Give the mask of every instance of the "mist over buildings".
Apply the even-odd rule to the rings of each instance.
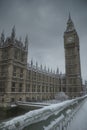
[[[63,35],[66,28],[66,25],[68,18],[69,11],[70,13],[76,29],[78,33],[80,41],[80,49],[81,63],[82,77],[83,79],[87,79],[87,71],[86,73],[87,62],[86,58],[87,52],[86,53],[87,47],[87,43],[86,45],[87,39],[87,1],[85,0],[0,0],[0,33],[4,30],[6,36],[10,35],[11,30],[14,25],[15,25],[16,29],[16,35],[19,39],[21,35],[23,42],[26,35],[27,34],[28,34],[29,42],[29,48],[28,61],[30,61],[33,57],[34,63],[38,60],[38,64],[46,65],[48,67],[53,69],[53,70],[57,68],[58,66],[60,71],[65,72],[65,63]]]

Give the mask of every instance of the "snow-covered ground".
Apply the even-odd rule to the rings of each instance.
[[[75,103],[80,99],[85,98],[83,97],[81,98],[70,100],[65,101],[61,103],[54,104],[47,106],[46,106],[43,108],[37,110],[31,111],[21,116],[15,118],[6,122],[1,123],[0,126],[0,130],[7,130],[5,129],[12,130],[21,130],[27,126],[33,123],[39,122],[40,121],[45,120],[52,115],[57,115],[60,111],[64,110],[64,108],[68,107],[70,105]],[[85,107],[87,108],[87,102]],[[84,108],[83,106],[83,110],[84,112]],[[86,129],[82,129],[80,130],[84,130]],[[74,130],[76,129],[71,129]],[[71,130],[70,128],[69,130]],[[86,111],[87,113],[87,110]],[[54,122],[53,123],[54,125]]]
[[[70,124],[67,130],[87,130],[87,101],[86,101],[81,108],[76,114],[76,115]]]

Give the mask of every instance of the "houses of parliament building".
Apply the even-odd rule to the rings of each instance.
[[[38,101],[54,99],[56,94],[57,94],[61,91],[63,92],[71,98],[74,98],[82,95],[82,83],[81,74],[80,59],[80,55],[79,38],[70,15],[69,16],[66,29],[64,33],[64,38],[65,58],[65,74],[60,74],[58,69],[57,69],[56,73],[53,72],[46,69],[46,66],[42,68],[42,65],[39,67],[37,62],[34,66],[32,60],[30,64],[27,63],[28,53],[28,39],[26,35],[25,41],[24,43],[20,40],[18,40],[15,36],[15,28],[13,27],[12,29],[11,36],[4,38],[4,33],[1,33],[0,42],[0,106],[5,106],[3,107],[9,106],[12,102],[21,101]]]

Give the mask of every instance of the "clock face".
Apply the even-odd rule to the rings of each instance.
[[[67,38],[67,42],[70,43],[74,42],[74,38],[71,36]]]

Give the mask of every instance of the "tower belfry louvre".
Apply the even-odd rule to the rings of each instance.
[[[12,102],[23,101],[38,101],[54,99],[56,94],[57,94],[61,91],[65,92],[68,96],[72,98],[73,97],[81,96],[82,88],[81,69],[80,64],[79,39],[78,35],[76,31],[70,15],[69,14],[69,19],[68,19],[66,31],[64,33],[64,38],[65,58],[65,64],[66,74],[63,74],[59,72],[59,68],[57,68],[56,73],[48,68],[47,70],[46,66],[38,65],[37,61],[35,66],[31,60],[31,63],[27,63],[28,51],[28,36],[26,36],[25,41],[24,43],[16,38],[15,25],[12,29],[11,36],[10,36],[6,38],[5,39],[4,32],[1,33],[0,42],[0,106],[5,106],[3,107],[10,106]]]

